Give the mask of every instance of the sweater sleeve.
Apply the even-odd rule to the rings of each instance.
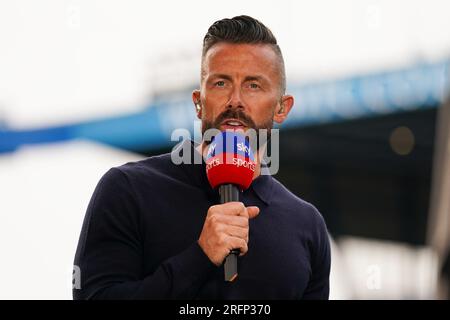
[[[315,212],[315,223],[312,229],[312,237],[313,241],[311,253],[311,277],[302,298],[306,300],[327,300],[329,297],[329,279],[331,263],[330,241],[326,225],[324,219],[317,209],[314,208]]]
[[[216,268],[195,241],[183,251],[161,263],[151,275],[143,275],[143,246],[140,221],[139,209],[126,175],[117,168],[112,168],[100,180],[93,194],[86,213],[79,240],[74,265],[79,268],[80,282],[73,290],[73,299],[193,299],[210,272]]]

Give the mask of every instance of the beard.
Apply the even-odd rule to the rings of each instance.
[[[241,109],[231,108],[233,109],[228,109],[221,113],[215,120],[211,121],[202,118],[202,126],[201,131],[203,136],[206,131],[213,128],[219,130],[221,125],[223,121],[230,118],[238,120],[244,124],[247,129],[251,129],[255,130],[256,134],[256,149],[258,150],[265,144],[270,141],[271,134],[271,130],[273,127],[273,117],[274,113],[272,111],[272,116],[261,124],[256,124],[250,116],[246,115]],[[267,129],[267,141],[262,142],[262,146],[261,144],[259,132],[260,129]],[[209,145],[211,141],[204,141],[205,145]]]

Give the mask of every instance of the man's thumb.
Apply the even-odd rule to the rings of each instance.
[[[249,219],[251,219],[255,217],[259,214],[260,210],[258,207],[254,206],[249,206],[248,208],[247,206],[247,210],[249,217]]]

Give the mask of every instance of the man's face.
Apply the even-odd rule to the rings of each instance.
[[[241,44],[219,43],[211,47],[205,55],[203,66],[203,73],[200,91],[194,91],[193,96],[194,102],[200,102],[201,110],[197,115],[202,121],[202,133],[211,128],[216,128],[222,131],[229,129],[233,130],[262,129],[271,129],[274,120],[281,123],[292,105],[293,100],[291,96],[280,96],[280,67],[277,55],[269,45],[253,44]],[[288,109],[284,117],[279,113],[280,105],[286,105],[286,100]]]

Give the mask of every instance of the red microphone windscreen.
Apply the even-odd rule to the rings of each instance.
[[[253,152],[246,136],[237,132],[225,131],[214,136],[209,147],[206,159],[206,168],[208,180],[213,188],[217,187],[224,184],[233,184],[238,186],[242,191],[247,189],[251,184],[255,170],[255,162]]]

